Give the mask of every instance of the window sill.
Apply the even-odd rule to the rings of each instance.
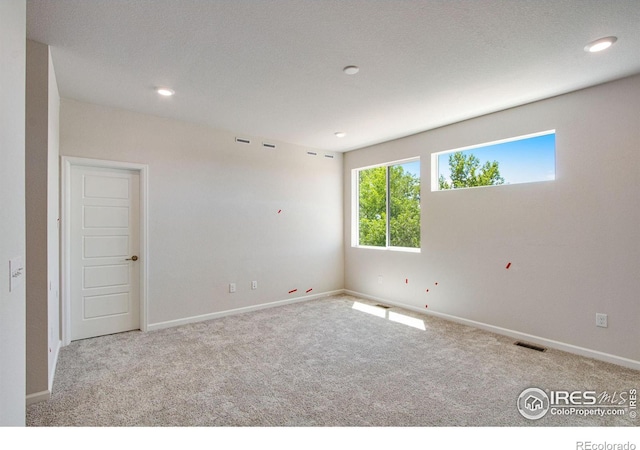
[[[365,246],[361,246],[355,245],[351,248],[360,249],[372,250],[385,251],[399,252],[412,253],[421,253],[421,249],[419,248],[396,247],[387,247]]]

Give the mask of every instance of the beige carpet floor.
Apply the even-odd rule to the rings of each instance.
[[[412,426],[637,426],[640,422],[628,416],[547,416],[534,421],[523,418],[516,408],[517,398],[525,388],[537,387],[543,390],[589,390],[611,394],[639,387],[640,372],[553,350],[540,352],[516,346],[512,339],[436,318],[398,309],[368,309],[373,303],[345,295],[341,295],[151,332],[130,332],[77,341],[60,351],[51,400],[27,407],[28,426],[128,426],[241,426],[245,427]]]

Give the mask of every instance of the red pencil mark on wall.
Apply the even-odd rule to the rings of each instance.
[[[428,308],[428,305],[425,305],[425,308]]]
[[[290,290],[289,293],[290,294],[298,291],[296,290],[298,289],[292,289],[294,290]]]
[[[438,282],[435,282],[436,287],[438,284]]]
[[[278,214],[280,214],[282,210],[280,208],[278,211]]]
[[[405,284],[408,284],[408,278],[405,279]]]
[[[511,262],[510,262],[506,265],[506,269],[509,269],[511,265]]]
[[[426,289],[427,294],[429,291],[429,289]]]
[[[312,291],[314,289],[311,288],[307,290],[306,289],[306,293],[308,293]]]

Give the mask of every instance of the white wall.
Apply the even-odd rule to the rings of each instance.
[[[345,286],[349,290],[426,312],[445,314],[504,332],[511,330],[534,341],[640,368],[640,272],[640,150],[640,75],[460,123],[345,154]],[[416,156],[421,156],[422,210],[422,252],[418,254],[351,248],[351,169]],[[438,192],[430,192],[431,153],[552,129],[556,129],[557,180],[549,182]],[[595,313],[608,313],[609,328],[595,327]],[[378,283],[378,275],[383,275],[383,284]]]
[[[321,152],[314,157],[307,154],[310,149],[279,143],[276,149],[262,148],[262,138],[253,137],[251,145],[235,144],[235,135],[192,124],[62,99],[60,149],[62,155],[149,164],[149,325],[164,326],[236,309],[303,297],[310,288],[309,295],[343,289],[342,154],[335,154],[333,159],[325,158]],[[227,285],[232,282],[237,283],[237,293],[229,294]],[[258,290],[250,290],[251,280],[258,280]]]
[[[60,174],[59,135],[60,120],[59,122],[60,99],[54,67],[50,52],[48,51],[48,138],[47,146],[48,166],[47,178],[48,182],[47,195],[47,250],[48,298],[47,306],[48,310],[48,390],[51,392],[58,352],[61,345],[60,320],[60,254],[59,250],[60,240],[59,217]]]
[[[25,424],[25,286],[23,281],[20,287],[10,292],[8,284],[9,276],[9,259],[17,256],[25,258],[25,106],[26,6],[23,0],[0,0],[0,203],[2,210],[0,217],[0,426],[19,426]]]

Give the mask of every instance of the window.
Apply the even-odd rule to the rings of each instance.
[[[386,248],[420,249],[420,159],[413,159],[369,168],[357,169],[353,171],[354,192],[356,193],[353,241],[355,246]]]
[[[555,130],[524,136],[437,153],[432,155],[432,191],[455,189],[494,185],[526,183],[551,180],[555,180]]]

